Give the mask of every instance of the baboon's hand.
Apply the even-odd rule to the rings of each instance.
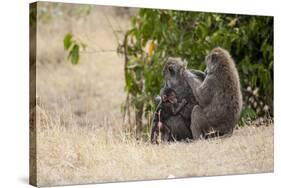
[[[155,97],[155,100],[158,105],[161,101],[161,95],[160,97],[159,95]]]
[[[187,77],[187,79],[195,79],[196,77],[197,76],[193,74],[190,70],[186,70],[187,75],[186,73]]]

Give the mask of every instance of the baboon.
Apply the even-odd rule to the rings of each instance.
[[[231,135],[236,123],[238,122],[242,106],[242,96],[241,94],[239,76],[234,61],[228,51],[219,47],[212,50],[206,58],[207,75],[202,83],[198,81],[190,71],[187,71],[187,80],[198,103],[198,105],[194,106],[191,116],[191,128],[193,139],[197,139],[212,130],[216,131],[220,135]]]
[[[165,122],[172,116],[177,115],[187,102],[184,98],[181,102],[178,102],[177,95],[175,91],[171,88],[164,88],[162,92],[161,99],[161,100],[157,108],[156,114],[156,118],[154,120],[155,122],[152,128],[151,135],[151,142],[154,143],[158,143],[157,139],[159,135],[159,130],[161,133],[161,140],[164,141],[172,141],[173,139],[173,135],[171,134],[171,130],[169,126],[167,126]]]
[[[170,128],[171,134],[175,140],[179,140],[192,139],[192,136],[190,128],[191,118],[191,113],[193,108],[197,103],[190,87],[187,80],[186,75],[185,77],[186,72],[185,63],[179,59],[171,57],[167,59],[163,72],[164,80],[165,83],[163,87],[160,92],[161,96],[164,90],[165,92],[165,88],[172,88],[176,92],[178,101],[182,101],[184,99],[186,102],[185,106],[182,108],[178,114],[170,116],[164,123]],[[189,74],[192,74],[197,80],[202,82],[205,78],[205,74],[200,71],[193,71]],[[155,112],[152,129],[157,123],[157,114]],[[156,112],[158,111],[156,108]]]

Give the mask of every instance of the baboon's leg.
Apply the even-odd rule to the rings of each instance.
[[[161,140],[164,142],[168,142],[172,141],[172,136],[171,131],[169,127],[166,126],[168,125],[164,125],[162,128],[161,133]]]
[[[217,129],[219,133],[219,136],[223,136],[227,137],[232,135],[233,133],[233,131],[235,124],[233,125],[229,125],[228,122],[226,122],[220,126],[219,125],[219,129],[218,127]]]
[[[185,100],[181,101],[183,102],[178,103],[178,104],[176,108],[173,104],[172,107],[172,114],[174,115],[178,114],[187,103],[187,101]]]
[[[207,130],[208,128],[208,122],[206,117],[203,111],[199,105],[194,106],[194,107],[192,111],[191,118],[191,124],[190,128],[192,133],[193,139],[199,139],[203,132]]]
[[[158,136],[159,133],[158,128],[156,124],[154,124],[151,131],[151,143],[153,143],[153,144],[157,143],[157,141],[159,134]]]
[[[164,132],[161,132],[161,141],[164,142],[168,142],[170,138],[170,133],[166,131],[162,131]]]

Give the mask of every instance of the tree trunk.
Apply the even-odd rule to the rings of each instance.
[[[136,127],[136,138],[137,140],[141,139],[143,131],[143,124],[142,120],[143,114],[143,106],[144,106],[142,102],[141,104],[137,106],[137,109],[135,113]]]

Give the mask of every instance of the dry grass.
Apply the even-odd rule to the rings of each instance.
[[[110,27],[102,16],[104,11],[110,12],[109,8],[98,8],[89,15],[87,19],[79,20],[73,18],[65,19],[59,19],[47,24],[39,23],[38,39],[37,86],[37,152],[38,182],[40,186],[100,182],[106,182],[151,179],[158,179],[170,177],[184,177],[218,175],[244,173],[273,172],[273,125],[258,127],[247,127],[235,131],[233,136],[229,138],[197,141],[189,144],[183,143],[162,144],[158,146],[143,142],[138,142],[124,132],[120,106],[125,97],[124,88],[123,65],[123,59],[114,52],[98,53],[87,52],[82,54],[81,64],[74,66],[67,62],[62,47],[62,36],[70,30],[86,41],[90,49],[100,50],[116,49],[116,38],[110,31]],[[113,17],[126,28],[129,20],[118,17]],[[63,10],[68,11],[67,6]]]
[[[201,140],[190,144],[182,143],[162,144],[158,146],[143,142],[137,142],[133,139],[126,138],[123,132],[115,132],[111,129],[92,130],[87,128],[74,128],[68,129],[60,127],[45,130],[38,133],[38,137],[42,139],[39,145],[38,152],[38,163],[39,185],[51,185],[72,184],[96,182],[106,182],[166,178],[170,176],[177,177],[207,176],[216,175],[269,172],[273,172],[273,126],[256,128],[254,127],[249,127],[237,130],[233,136],[225,139]]]

